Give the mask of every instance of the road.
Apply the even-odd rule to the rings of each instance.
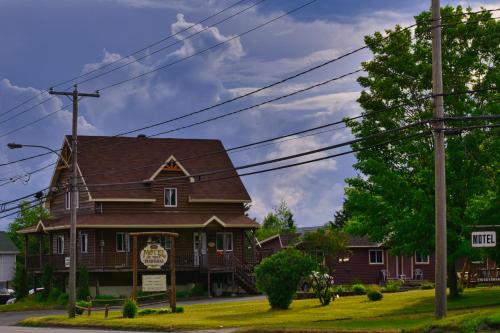
[[[74,329],[37,328],[19,327],[14,326],[21,320],[30,317],[54,315],[63,314],[67,312],[64,310],[46,310],[42,311],[33,311],[11,312],[6,312],[0,313],[0,333],[8,333],[12,332],[21,333],[82,333],[88,333],[90,330]],[[264,296],[250,296],[246,297],[239,297],[217,298],[194,300],[179,301],[177,305],[207,304],[242,301],[249,300],[255,300],[264,299]],[[207,333],[211,332],[226,333],[233,331],[230,329],[224,329],[222,330],[211,330],[195,331],[198,333]],[[97,330],[93,329],[92,331],[102,333],[119,333],[123,331],[111,331]],[[188,333],[188,331],[183,331],[183,333]]]

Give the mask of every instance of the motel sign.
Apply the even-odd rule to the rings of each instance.
[[[495,247],[496,245],[496,232],[494,231],[481,231],[479,232],[472,232],[472,247]]]

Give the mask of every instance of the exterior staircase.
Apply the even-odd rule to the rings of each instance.
[[[243,289],[249,294],[257,294],[259,293],[257,289],[255,281],[255,277],[253,271],[254,265],[246,265],[241,262],[237,257],[233,257],[232,263],[235,282]]]

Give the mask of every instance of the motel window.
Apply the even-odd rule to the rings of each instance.
[[[382,264],[384,263],[383,254],[383,250],[369,250],[369,263],[372,264]]]
[[[129,252],[129,249],[130,247],[128,234],[127,234],[124,232],[117,232],[116,235],[116,252]]]
[[[56,254],[64,254],[64,235],[58,235],[56,241]]]
[[[160,239],[160,245],[163,246],[164,249],[170,249],[170,237],[165,236],[161,236]]]
[[[427,255],[419,251],[416,251],[415,254],[415,263],[418,264],[429,264],[429,255]]]
[[[167,207],[176,207],[177,205],[177,189],[175,188],[165,188],[164,191],[164,206]]]
[[[216,234],[216,250],[219,251],[233,251],[233,233],[231,232],[220,232]]]
[[[71,205],[71,193],[70,191],[66,191],[64,195],[64,201],[65,209],[68,210],[70,209]],[[76,192],[76,208],[79,208],[79,192]]]
[[[84,232],[81,232],[80,235],[80,252],[83,253],[88,253],[88,233]]]

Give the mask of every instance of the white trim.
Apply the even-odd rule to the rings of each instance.
[[[86,232],[81,232],[80,230],[79,234],[80,248],[80,253],[84,254],[88,253],[88,233]],[[83,249],[82,244],[83,246],[83,241],[82,243],[83,238],[85,238],[85,249]],[[86,235],[85,236],[85,237],[82,236]]]
[[[95,198],[88,201],[95,202],[155,202],[158,200],[151,198],[147,198],[143,199],[137,198]]]
[[[415,251],[414,256],[415,256],[415,260],[414,260],[416,265],[421,265],[430,264],[430,255],[426,255],[427,257],[427,261],[417,261],[417,252],[419,251]],[[422,257],[422,254],[421,255]]]
[[[230,252],[234,252],[234,237],[233,232],[216,232],[216,251]],[[231,248],[232,249],[228,250],[224,248],[226,244],[226,240],[225,236],[228,234],[232,235],[231,236]],[[222,234],[223,248],[222,250],[217,248],[217,237]]]
[[[384,250],[382,249],[372,249],[368,251],[368,263],[371,265],[384,265]],[[382,254],[382,262],[371,262],[371,257],[370,253],[375,251],[380,252],[381,250]]]
[[[55,254],[64,254],[65,246],[65,236],[60,234],[56,236],[56,249]],[[62,252],[59,251],[59,240],[61,240],[62,250]]]
[[[172,154],[155,172],[148,180],[151,181],[153,181],[169,162],[173,160],[176,164],[186,176],[189,176],[189,180],[192,184],[194,181],[194,177],[191,177],[191,176],[183,166],[177,160]]]
[[[214,221],[218,222],[221,226],[226,227],[227,227],[226,223],[225,223],[220,219],[216,216],[215,215],[213,216],[204,223],[203,222],[203,227],[207,226],[209,224]]]
[[[280,237],[280,234],[276,234],[274,235],[269,237],[261,241],[259,241],[259,244],[262,244],[274,239],[275,238]],[[280,242],[281,244],[281,239]]]
[[[127,233],[125,232],[115,232],[115,251],[118,253],[126,253],[128,248],[127,239]],[[118,250],[118,243],[117,238],[118,240],[118,235],[123,235],[123,240],[122,242],[123,250]]]
[[[197,199],[191,198],[191,196],[189,196],[188,199],[189,203],[250,203],[253,201],[252,200],[232,199],[209,199],[211,198]]]
[[[164,187],[164,192],[163,190],[164,198],[164,207],[170,208],[179,206],[178,205],[178,201],[177,188],[175,187]],[[167,197],[166,196],[166,191],[169,190],[174,190],[175,194],[175,205],[167,205],[166,202]]]

